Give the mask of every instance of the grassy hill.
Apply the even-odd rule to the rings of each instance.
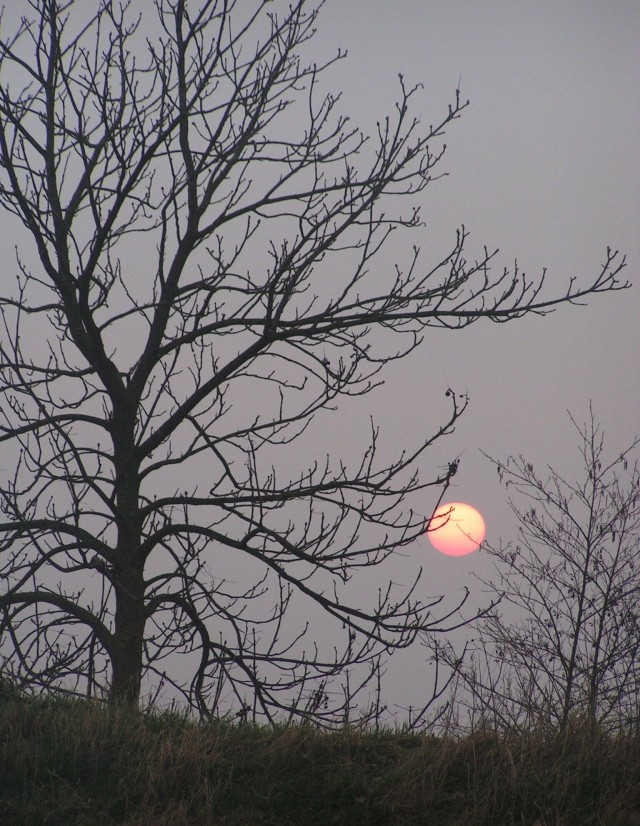
[[[367,733],[350,730],[328,733],[306,726],[261,727],[216,721],[201,725],[177,715],[139,715],[84,702],[13,698],[0,701],[0,822],[6,826],[109,826],[120,823],[129,826],[249,826],[253,824],[302,825],[357,824],[449,826],[520,824],[539,826],[640,826],[640,736],[613,737],[577,729],[562,736],[531,733],[507,736],[485,733],[454,739],[391,731]]]

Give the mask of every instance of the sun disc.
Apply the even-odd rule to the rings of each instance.
[[[486,529],[484,519],[477,509],[465,503],[455,502],[442,505],[436,510],[431,519],[427,530],[428,536],[433,546],[441,553],[451,556],[462,556],[477,551],[485,537]]]

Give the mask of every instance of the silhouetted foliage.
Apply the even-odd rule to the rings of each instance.
[[[640,809],[640,736],[613,736],[602,731],[580,728],[561,734],[483,732],[454,740],[395,730],[373,732],[350,728],[328,733],[308,725],[235,725],[218,719],[197,723],[180,714],[138,714],[124,708],[107,708],[77,700],[34,700],[0,706],[0,761],[3,826],[90,824],[115,825],[203,826],[216,823],[270,826],[350,826],[355,823],[371,826],[447,826],[466,824],[477,826],[535,826],[542,823],[573,826],[636,826]]]
[[[586,424],[578,427],[584,475],[576,482],[570,482],[555,469],[547,466],[542,474],[523,458],[510,458],[505,464],[493,460],[502,481],[513,491],[509,502],[520,524],[518,541],[487,550],[495,559],[497,577],[485,583],[502,595],[502,608],[482,620],[473,660],[463,668],[464,685],[472,691],[475,720],[489,720],[491,725],[530,729],[541,725],[564,730],[572,721],[612,728],[638,729],[640,721],[640,469],[637,458],[640,440],[636,439],[624,452],[606,455],[603,432],[592,414]]]

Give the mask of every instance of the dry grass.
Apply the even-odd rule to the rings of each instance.
[[[0,810],[4,826],[63,826],[183,826],[286,824],[356,824],[452,826],[513,826],[640,826],[640,739],[576,730],[561,737],[534,733],[508,736],[485,733],[454,740],[399,732],[363,733],[350,730],[328,734],[305,726],[273,728],[233,725],[219,721],[202,726],[175,715],[144,716],[78,702],[11,700],[0,702]]]

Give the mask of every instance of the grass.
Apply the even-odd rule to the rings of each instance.
[[[0,701],[0,819],[4,826],[113,826],[204,826],[299,825],[357,824],[451,826],[514,826],[640,826],[640,737],[611,737],[599,732],[572,731],[564,735],[478,733],[457,739],[398,732],[366,733],[350,730],[326,734],[306,725],[266,728],[217,721],[199,725],[178,715],[142,715],[83,702],[10,698]]]

